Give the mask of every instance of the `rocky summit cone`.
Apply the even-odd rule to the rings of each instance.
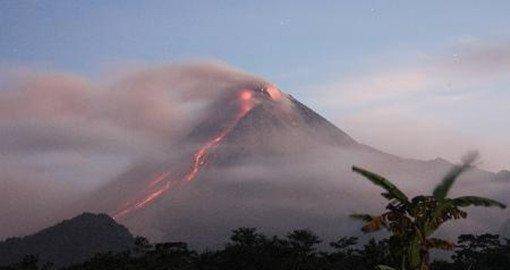
[[[360,146],[355,140],[309,108],[292,97],[282,92],[273,85],[255,87],[242,87],[221,98],[210,106],[208,116],[195,127],[178,145],[180,153],[178,158],[170,161],[164,161],[159,164],[143,164],[134,166],[105,189],[96,194],[94,200],[95,210],[109,212],[117,219],[127,219],[158,201],[162,198],[208,174],[211,168],[219,168],[260,161],[276,157],[289,157],[302,154],[319,146],[354,148]]]
[[[356,227],[347,216],[362,206],[372,207],[379,201],[377,196],[367,196],[377,190],[357,179],[350,169],[354,165],[367,167],[393,179],[405,188],[422,191],[445,174],[452,164],[444,162],[431,162],[401,158],[380,151],[360,143],[299,101],[270,84],[239,86],[210,104],[205,115],[181,141],[174,142],[170,157],[159,160],[136,163],[105,186],[81,201],[75,212],[92,211],[109,213],[115,220],[125,225],[134,233],[146,236],[155,241],[185,241],[206,246],[212,243],[220,243],[230,230],[242,226],[255,226],[277,233],[299,228],[310,228],[324,235],[338,235],[339,231],[349,233]],[[471,179],[494,179],[494,174],[487,171],[475,170],[464,177]]]

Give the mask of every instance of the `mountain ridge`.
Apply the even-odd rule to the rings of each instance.
[[[361,197],[372,202],[378,200],[373,196],[366,198],[361,189],[372,189],[356,181],[356,177],[351,171],[351,166],[356,165],[365,167],[393,179],[405,189],[413,188],[415,192],[424,192],[444,175],[453,164],[442,159],[427,161],[402,158],[376,149],[358,142],[346,133],[293,97],[283,93],[275,100],[261,90],[254,90],[247,100],[241,98],[245,90],[237,94],[215,105],[211,114],[210,118],[197,125],[189,135],[192,146],[199,148],[213,138],[219,138],[218,142],[204,152],[198,151],[201,156],[187,154],[198,168],[192,181],[187,181],[160,198],[120,219],[137,233],[156,240],[186,241],[192,243],[200,241],[194,238],[198,231],[210,231],[211,237],[199,242],[216,241],[230,229],[234,223],[249,226],[268,226],[283,232],[293,226],[310,227],[318,231],[327,230],[333,235],[332,225],[339,221],[334,216],[347,215],[362,204]],[[124,190],[130,190],[127,180],[136,183],[141,180],[136,172],[133,176],[128,173],[116,183]],[[469,179],[491,179],[493,174],[478,169],[464,176]],[[184,158],[184,168],[175,167],[169,171],[189,171]],[[248,102],[254,103],[244,114],[242,108]],[[314,224],[313,219],[329,226],[321,228]],[[342,226],[348,230],[350,222],[344,219]],[[239,112],[243,113],[238,119],[231,118]],[[342,205],[337,210],[331,205]],[[139,182],[139,187],[143,189],[143,182]],[[116,194],[100,196],[108,198]],[[254,214],[246,216],[246,211]]]
[[[38,256],[41,264],[50,262],[59,267],[82,262],[97,252],[105,252],[107,251],[118,252],[130,249],[134,246],[134,238],[126,227],[115,222],[110,216],[103,214],[84,213],[65,221],[63,221],[30,235],[18,238],[8,238],[0,243],[0,265],[8,265],[19,261],[26,255],[33,255]]]
[[[276,233],[295,228],[307,227],[327,235],[337,235],[339,231],[352,234],[357,226],[348,218],[349,214],[363,208],[374,209],[382,202],[376,195],[381,191],[360,180],[350,169],[354,165],[364,167],[387,177],[412,194],[426,192],[440,180],[453,164],[443,159],[425,161],[399,157],[358,142],[346,133],[293,97],[283,93],[271,96],[260,89],[243,89],[213,105],[208,116],[193,129],[186,138],[176,144],[173,157],[163,160],[153,160],[136,163],[107,184],[76,204],[66,215],[71,216],[78,212],[88,211],[114,213],[125,212],[117,220],[138,235],[143,235],[154,241],[182,241],[207,245],[221,242],[228,231],[240,226],[255,226],[271,230]],[[492,180],[495,174],[476,169],[461,177],[468,192],[478,194],[477,183]],[[495,214],[493,219],[498,221],[489,226],[484,219],[476,220],[479,227],[497,228],[500,217]],[[496,187],[489,192],[496,192],[501,199],[505,189]]]

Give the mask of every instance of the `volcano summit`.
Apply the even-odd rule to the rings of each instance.
[[[114,218],[120,219],[134,211],[147,207],[172,190],[178,188],[194,180],[208,164],[220,166],[255,156],[268,157],[280,154],[289,154],[293,152],[304,151],[319,142],[326,145],[351,147],[357,144],[354,140],[320,116],[290,96],[284,94],[272,84],[255,88],[243,88],[235,92],[234,98],[226,97],[212,109],[212,116],[197,127],[188,137],[190,141],[196,141],[199,146],[192,155],[189,168],[180,175],[173,173],[171,169],[156,173],[156,176],[148,181],[146,189],[142,191],[140,196],[120,207],[118,211],[113,214]]]
[[[340,231],[350,233],[357,227],[346,217],[361,207],[374,208],[380,203],[374,195],[375,189],[357,180],[350,170],[351,165],[357,164],[372,168],[392,177],[410,190],[420,192],[437,180],[448,170],[451,164],[440,162],[404,159],[382,152],[360,143],[300,102],[270,84],[239,86],[210,105],[207,117],[196,125],[175,150],[178,158],[159,163],[133,167],[95,195],[93,201],[97,211],[107,211],[135,232],[159,240],[176,240],[194,243],[214,243],[222,240],[229,230],[241,226],[257,226],[276,233],[298,228],[308,227],[327,235],[335,235]],[[490,172],[476,170],[465,176],[467,186],[476,185],[476,180],[493,178]]]
[[[121,82],[117,87],[125,91],[116,91],[105,99],[116,105],[109,111],[108,105],[100,115],[110,121],[114,115],[123,120],[119,134],[124,134],[127,127],[135,127],[133,133],[142,134],[140,142],[147,142],[145,137],[158,138],[158,155],[152,152],[133,158],[125,169],[110,180],[72,202],[58,202],[61,207],[44,216],[46,224],[86,212],[105,212],[129,228],[131,232],[148,237],[153,241],[181,241],[203,245],[222,242],[230,230],[243,226],[258,227],[269,233],[283,233],[294,229],[309,228],[326,237],[357,232],[358,223],[349,219],[349,214],[362,210],[374,212],[385,204],[376,195],[379,190],[352,173],[351,166],[357,165],[377,172],[390,178],[411,195],[429,191],[453,165],[442,159],[426,161],[402,158],[382,152],[359,142],[293,97],[277,88],[274,84],[244,73],[214,66],[191,65],[175,67],[162,71],[138,74],[135,78]],[[506,181],[493,181],[497,176],[491,172],[475,169],[462,176],[460,189],[453,192],[467,192],[494,198],[507,204],[510,187]],[[496,211],[484,210],[483,217],[474,210],[469,226],[462,222],[448,229],[460,233],[463,229],[498,232],[506,218]],[[187,108],[186,115],[194,116],[185,125],[171,121],[160,114],[178,106]],[[155,112],[160,125],[154,126],[145,116]],[[163,99],[170,91],[179,102]],[[149,104],[139,111],[134,104],[143,103]],[[179,136],[168,136],[169,131],[178,131]],[[92,114],[86,119],[94,119],[99,114]]]

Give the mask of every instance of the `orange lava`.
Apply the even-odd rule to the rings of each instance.
[[[265,90],[269,95],[271,98],[272,99],[276,101],[282,98],[282,94],[280,90],[275,86],[274,85],[270,85],[266,87]]]
[[[238,93],[239,110],[235,117],[233,118],[227,127],[197,150],[193,156],[192,163],[186,174],[178,181],[174,181],[168,177],[171,175],[169,171],[161,173],[148,183],[148,190],[144,196],[135,200],[113,214],[113,219],[118,219],[123,217],[133,211],[147,206],[151,204],[159,198],[169,192],[172,187],[177,187],[193,180],[198,174],[200,170],[206,162],[207,156],[210,150],[218,146],[221,142],[231,131],[240,119],[241,120],[253,107],[253,101],[252,103],[253,94],[252,90],[244,89]]]
[[[151,187],[158,184],[163,181],[167,177],[170,175],[170,172],[165,172],[163,173],[162,173],[157,176],[149,182],[149,187]]]
[[[241,92],[240,97],[243,100],[249,100],[251,99],[253,95],[251,91],[249,90],[245,90]]]

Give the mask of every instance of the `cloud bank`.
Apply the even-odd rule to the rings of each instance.
[[[416,53],[408,58],[383,56],[368,62],[364,71],[345,75],[338,80],[334,79],[322,85],[312,86],[308,90],[320,99],[317,103],[335,116],[334,122],[362,141],[383,150],[402,156],[425,159],[430,159],[440,156],[453,160],[469,149],[479,149],[484,159],[483,167],[493,170],[499,170],[510,167],[510,154],[501,149],[510,149],[510,140],[507,135],[510,131],[507,117],[510,113],[508,84],[510,86],[510,47],[508,42],[486,42],[470,39],[458,43],[440,52],[428,53]]]
[[[3,143],[0,147],[3,158],[0,162],[0,215],[10,217],[0,221],[0,237],[17,235],[34,231],[62,219],[62,209],[72,211],[105,211],[117,207],[128,193],[136,193],[161,166],[180,167],[180,163],[166,164],[177,153],[174,144],[184,149],[182,141],[197,124],[210,117],[209,105],[216,108],[223,96],[248,84],[265,84],[264,80],[222,65],[207,63],[195,63],[145,69],[125,74],[109,83],[96,83],[74,75],[26,73],[8,80],[0,94],[0,139]],[[359,227],[347,217],[350,213],[364,209],[376,211],[385,203],[375,195],[381,191],[365,181],[358,181],[350,169],[352,165],[361,165],[388,176],[412,194],[426,191],[448,170],[448,163],[405,160],[357,145],[352,149],[327,145],[320,147],[320,140],[308,152],[309,140],[303,140],[277,125],[276,136],[264,128],[258,131],[241,128],[252,139],[242,139],[249,147],[253,142],[268,139],[266,148],[261,151],[264,156],[253,156],[237,167],[230,164],[223,169],[204,171],[202,178],[162,199],[125,223],[136,233],[150,233],[154,239],[182,238],[176,240],[191,240],[200,232],[223,237],[228,230],[240,226],[267,226],[282,229],[309,227],[336,235],[338,231],[351,232]],[[404,88],[394,97],[419,94],[419,82],[426,79],[422,76],[408,75],[400,76],[386,75],[374,85],[384,85],[395,80],[386,78],[401,78],[398,85]],[[483,184],[485,194],[503,199],[505,190],[479,181],[490,181],[493,174],[478,171],[465,185],[477,194]],[[389,106],[376,106],[372,111],[362,106],[357,110],[361,118],[373,119],[373,124],[394,119],[393,127],[398,127],[403,118],[392,118]],[[478,228],[493,228],[501,222],[500,218],[488,225],[484,220],[474,220]],[[85,206],[73,204],[76,198],[93,189],[85,197]],[[356,98],[358,104],[368,100],[382,100],[372,95]],[[283,146],[290,155],[274,155],[276,149]],[[422,136],[434,129],[435,125],[423,126]],[[403,107],[396,107],[394,114],[400,116]],[[402,147],[408,147],[408,140],[401,140]],[[184,170],[189,168],[189,160],[185,159]],[[404,85],[413,90],[406,93]]]
[[[34,220],[51,220],[50,211],[75,199],[78,195],[96,188],[117,176],[132,164],[166,159],[173,154],[171,147],[190,131],[207,113],[208,105],[240,84],[261,83],[261,79],[219,63],[205,62],[195,62],[142,69],[123,73],[110,83],[94,82],[72,74],[31,72],[24,70],[3,73],[0,94],[0,176],[0,215],[10,217],[2,227],[11,229],[7,235],[28,231],[34,226],[41,226]],[[24,224],[17,228],[13,227],[15,223]]]

